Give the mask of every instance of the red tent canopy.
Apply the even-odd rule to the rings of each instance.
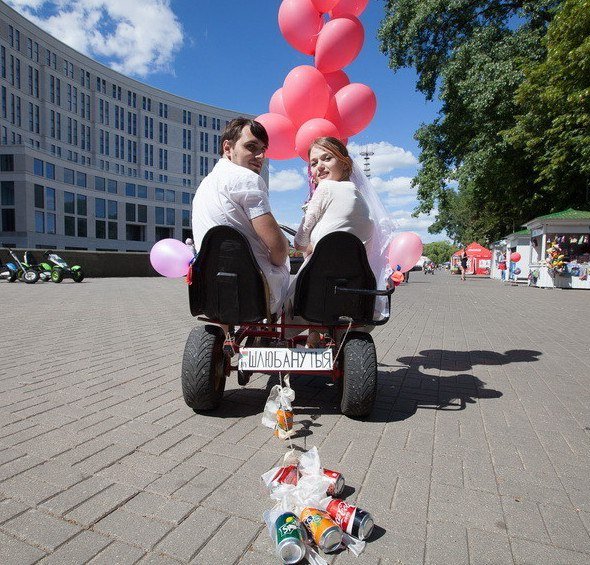
[[[468,263],[467,272],[473,274],[489,274],[491,263],[492,254],[490,250],[482,246],[476,242],[473,242],[465,248],[468,258]],[[458,264],[461,255],[463,251],[462,249],[453,254],[452,259],[452,264]]]

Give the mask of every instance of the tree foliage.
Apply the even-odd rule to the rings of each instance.
[[[501,133],[514,127],[518,108],[514,96],[525,77],[525,68],[545,60],[543,38],[560,2],[551,0],[427,0],[389,0],[379,33],[382,51],[388,55],[390,67],[394,70],[409,66],[415,67],[418,74],[417,89],[430,99],[437,94],[443,104],[438,116],[431,124],[422,124],[415,136],[421,148],[420,169],[414,180],[419,203],[414,213],[428,213],[438,208],[436,220],[428,230],[435,233],[445,230],[456,241],[490,241],[516,230],[522,223],[547,210],[545,200],[535,190],[533,156],[516,149],[512,139]]]
[[[565,0],[563,6],[549,27],[546,38],[547,58],[525,70],[525,79],[516,91],[516,102],[519,113],[514,127],[505,133],[506,139],[511,142],[533,162],[537,192],[553,202],[553,208],[562,209],[567,207],[584,208],[587,204],[587,192],[590,187],[590,0]]]
[[[429,258],[437,264],[441,264],[445,262],[450,261],[452,254],[458,250],[458,247],[446,241],[439,241],[425,244],[423,254]]]

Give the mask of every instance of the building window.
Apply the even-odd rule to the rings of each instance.
[[[80,187],[86,188],[87,186],[87,177],[86,173],[84,173],[77,171],[76,174],[76,185]]]
[[[182,192],[182,204],[189,205],[190,205],[191,201],[191,194],[187,192]]]
[[[131,203],[126,203],[126,221],[129,222],[135,222],[136,220],[136,209],[135,204]]]
[[[45,175],[47,179],[55,180],[55,165],[51,163],[47,162],[45,164]]]
[[[147,186],[143,185],[138,185],[137,188],[137,197],[140,198],[147,199]]]
[[[164,201],[165,197],[165,193],[164,189],[160,188],[155,188],[155,199],[158,201]]]
[[[116,180],[108,179],[108,181],[107,188],[109,193],[115,194],[118,192],[117,187],[117,182]]]
[[[135,197],[136,195],[136,185],[132,183],[126,183],[126,196],[131,197]]]
[[[188,210],[182,210],[182,223],[183,227],[186,227],[190,226],[190,211]]]
[[[66,168],[64,168],[64,183],[70,184],[74,185],[74,171],[70,169]]]
[[[12,155],[0,155],[0,171],[5,172],[10,172],[14,171],[14,156]]]
[[[44,163],[42,160],[34,158],[34,174],[37,176],[44,176]]]

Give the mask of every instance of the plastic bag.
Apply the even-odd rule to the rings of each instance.
[[[286,439],[294,435],[293,424],[292,402],[294,401],[295,395],[294,391],[288,386],[282,387],[279,385],[274,385],[271,390],[268,398],[266,402],[262,418],[262,424],[267,427],[274,430],[276,435],[281,439]]]

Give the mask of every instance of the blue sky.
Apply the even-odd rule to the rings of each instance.
[[[313,58],[296,51],[282,38],[277,21],[280,0],[61,0],[8,0],[9,4],[61,40],[104,64],[150,85],[193,100],[258,115],[267,112],[270,98],[292,68],[305,64],[313,65]],[[441,235],[431,235],[426,232],[432,218],[410,218],[415,204],[415,191],[408,185],[415,174],[419,149],[412,135],[421,123],[433,121],[439,106],[437,102],[426,102],[423,96],[415,91],[415,73],[409,69],[394,73],[387,67],[387,58],[380,52],[376,34],[384,12],[384,0],[370,0],[367,8],[360,17],[365,29],[365,43],[357,59],[344,69],[351,81],[364,83],[375,91],[378,105],[374,119],[364,131],[350,139],[349,148],[354,156],[367,146],[374,152],[371,162],[372,182],[401,231],[416,231],[425,242],[442,239]],[[273,210],[279,222],[297,226],[301,215],[300,206],[308,192],[301,158],[285,161],[271,161],[270,191]]]

